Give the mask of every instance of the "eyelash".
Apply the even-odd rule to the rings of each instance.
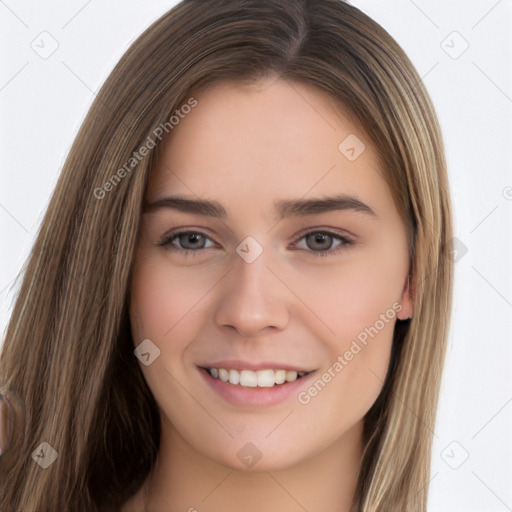
[[[306,250],[306,251],[317,257],[323,257],[337,255],[348,247],[354,244],[354,242],[345,236],[343,236],[327,230],[309,231],[301,235],[295,244],[309,235],[318,234],[327,235],[342,242],[337,248],[323,251]],[[211,240],[207,235],[199,231],[187,230],[178,230],[163,236],[161,240],[155,245],[164,247],[167,246],[171,246],[173,241],[177,239],[182,235],[193,235],[195,234]],[[173,246],[171,250],[181,253],[186,257],[190,255],[194,257],[206,248],[192,249],[184,249]],[[298,249],[302,251],[306,249]]]

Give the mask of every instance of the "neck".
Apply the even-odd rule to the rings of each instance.
[[[258,512],[262,510],[278,510],[282,512],[295,512],[299,509],[308,510],[321,510],[325,512],[351,512],[362,450],[362,422],[319,452],[298,464],[288,468],[268,471],[241,471],[221,465],[204,456],[187,443],[172,426],[164,421],[158,458],[146,486],[146,503],[145,512],[168,511],[206,512],[220,510],[224,512],[239,512],[241,503],[245,512]]]

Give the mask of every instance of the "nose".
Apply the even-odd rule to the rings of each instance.
[[[214,317],[216,325],[224,329],[233,329],[243,336],[248,337],[260,336],[271,332],[284,329],[289,323],[289,309],[287,301],[290,297],[285,286],[267,266],[266,251],[250,264],[237,256],[233,268],[227,275],[219,287],[219,299],[217,303]]]

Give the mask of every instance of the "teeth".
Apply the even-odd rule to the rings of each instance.
[[[257,373],[249,370],[244,370],[240,372],[240,385],[246,387],[256,387],[258,384],[258,380]],[[235,370],[230,370],[237,373],[239,373]]]
[[[287,382],[291,382],[296,380],[297,378],[297,372],[295,371],[287,371],[286,374],[286,378]]]
[[[287,374],[286,370],[278,370],[274,372],[274,380],[275,384],[283,384],[285,381],[286,383],[286,374]]]
[[[232,369],[230,370],[229,371],[229,381],[230,383],[235,385],[239,384],[241,377],[238,371]]]
[[[275,379],[274,372],[273,370],[261,370],[256,373],[257,377],[257,383],[258,387],[273,387],[275,383]]]
[[[282,384],[286,382],[293,382],[299,378],[309,373],[304,371],[299,372],[281,369],[277,370],[268,369],[256,371],[248,370],[239,371],[234,369],[216,368],[210,368],[208,371],[212,377],[234,385],[239,385],[245,387],[271,387]]]

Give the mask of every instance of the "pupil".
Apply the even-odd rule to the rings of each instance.
[[[200,241],[201,235],[197,234],[188,234],[190,235],[185,235],[185,245],[189,244],[193,246],[194,245],[198,245],[196,244]]]
[[[320,233],[316,233],[318,234],[310,235],[313,237],[314,245],[313,247],[309,247],[314,250],[325,249],[329,249],[332,244],[332,242],[330,239],[330,235]],[[320,247],[316,246],[315,248],[315,244],[320,244]]]

